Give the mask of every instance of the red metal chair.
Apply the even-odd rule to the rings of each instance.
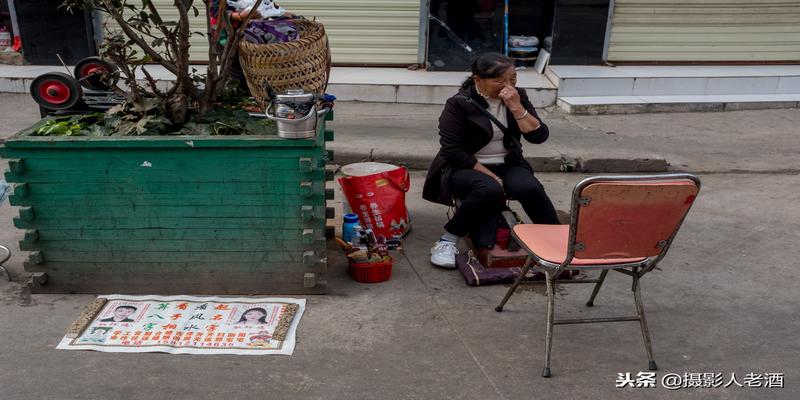
[[[584,323],[628,321],[639,321],[651,370],[658,369],[653,357],[651,343],[641,299],[639,282],[643,275],[653,270],[666,254],[700,188],[700,180],[692,174],[665,174],[642,176],[599,176],[586,179],[577,184],[572,194],[570,225],[552,225],[520,224],[513,227],[512,234],[531,255],[531,261],[526,264],[524,271],[511,287],[495,310],[499,313],[532,267],[545,273],[548,299],[545,359],[543,377],[550,377],[550,359],[554,325]],[[564,283],[595,283],[594,289],[586,305],[590,308],[610,269],[632,277],[632,287],[637,315],[628,317],[574,319],[554,319],[555,287],[559,276],[563,270],[601,270],[599,278],[568,281]]]

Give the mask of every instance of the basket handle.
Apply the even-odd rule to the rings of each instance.
[[[408,192],[410,187],[409,182],[410,184],[410,178],[409,173],[407,168],[402,167],[405,172],[404,178],[402,184],[396,182],[387,172],[383,172],[381,175],[394,187],[399,190],[403,192]]]

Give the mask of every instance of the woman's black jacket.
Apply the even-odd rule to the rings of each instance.
[[[479,105],[487,109],[489,103],[471,87],[460,90],[458,94],[448,99],[439,120],[440,148],[428,171],[423,189],[423,199],[450,206],[453,201],[449,186],[449,175],[455,169],[472,169],[477,162],[474,154],[489,143],[492,137],[493,124],[485,114],[476,108]],[[509,152],[505,159],[506,164],[523,166],[533,171],[531,165],[523,158],[520,137],[529,142],[538,144],[546,141],[549,135],[549,128],[542,122],[539,128],[526,134],[522,133],[512,113],[507,110],[507,132],[503,138],[504,146]],[[524,89],[516,88],[519,93],[522,106],[534,117],[539,118]],[[465,97],[472,98],[472,103],[468,102]]]

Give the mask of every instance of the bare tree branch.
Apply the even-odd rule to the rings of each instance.
[[[157,52],[145,42],[143,38],[136,33],[125,20],[120,10],[116,8],[110,0],[101,0],[106,8],[108,9],[110,14],[125,33],[128,38],[135,42],[153,61],[157,62],[172,73],[177,75],[178,71],[177,66],[165,59]]]
[[[228,42],[223,55],[222,59],[224,62],[220,73],[216,80],[223,83],[227,79],[233,62],[233,58],[238,50],[238,45],[244,35],[245,30],[249,21],[253,18],[254,12],[250,12],[241,25],[235,32],[234,36],[228,38]],[[258,13],[256,11],[261,4],[263,0],[257,0],[251,9]],[[232,52],[235,54],[230,54]]]
[[[142,66],[141,69],[152,90],[153,93],[157,96],[163,99],[167,97],[167,95],[158,89],[156,80],[154,79],[144,66]]]
[[[158,10],[155,6],[152,0],[145,0],[146,5],[150,14],[150,18],[155,24],[157,28],[162,34],[165,41],[165,49],[167,58],[172,62],[175,63],[176,61],[173,54],[178,52],[173,40],[169,40],[172,36],[169,28],[165,26]]]

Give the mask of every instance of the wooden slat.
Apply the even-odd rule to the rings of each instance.
[[[289,187],[302,180],[323,180],[326,172],[322,170],[306,173],[299,171],[296,160],[292,160],[293,169],[286,168],[282,169],[280,164],[273,169],[268,166],[251,170],[220,170],[212,168],[206,168],[188,169],[183,171],[149,167],[141,167],[124,171],[114,171],[90,170],[85,172],[75,171],[26,171],[20,174],[8,172],[4,174],[6,181],[10,183],[67,183],[80,182],[84,184],[99,183],[106,184],[115,183],[124,184],[129,182],[152,183],[200,183],[209,184],[227,182],[242,182],[270,184],[274,187]]]
[[[46,171],[51,172],[74,171],[85,171],[89,169],[99,169],[104,172],[113,173],[120,170],[143,169],[142,165],[145,160],[151,164],[151,169],[168,170],[175,172],[181,172],[201,168],[223,172],[241,170],[257,172],[267,170],[298,171],[298,158],[309,158],[313,165],[320,166],[320,155],[316,157],[303,157],[310,151],[296,152],[285,149],[275,151],[245,152],[225,152],[215,151],[191,154],[194,157],[181,157],[178,152],[139,153],[133,158],[117,156],[118,151],[100,153],[106,157],[102,158],[94,157],[88,158],[85,151],[81,151],[85,157],[72,160],[68,163],[63,163],[63,157],[55,158],[32,158],[25,160],[24,171]],[[231,159],[221,158],[222,155],[231,156]]]
[[[109,194],[83,193],[85,194],[56,194],[21,196],[13,194],[9,197],[10,204],[14,206],[61,206],[86,203],[99,207],[156,206],[184,206],[188,204],[199,206],[259,206],[263,207],[296,205],[298,204],[321,205],[325,202],[323,195],[319,194],[307,197],[296,194],[243,194],[209,193],[200,195],[192,194]]]
[[[231,195],[248,194],[261,194],[265,195],[274,194],[301,195],[300,188],[300,182],[286,182],[278,184],[245,182],[241,183],[222,182],[202,183],[133,182],[125,185],[110,183],[33,183],[28,185],[30,195],[44,195],[85,194],[89,195],[99,193],[116,195],[123,194],[143,195],[148,194],[218,194],[223,193]],[[313,181],[313,194],[323,193],[324,181]]]
[[[74,229],[53,229],[45,228],[37,230],[39,241],[46,242],[93,240],[108,241],[128,240],[132,241],[151,240],[209,240],[224,241],[245,239],[250,240],[288,240],[301,239],[302,228],[291,227],[293,228],[279,229],[266,228],[258,229],[155,229],[138,230],[134,229],[124,230],[96,230]]]
[[[122,161],[138,161],[138,166],[145,161],[155,163],[159,161],[172,162],[188,162],[188,160],[219,162],[223,160],[237,160],[243,158],[257,158],[266,163],[270,162],[263,159],[289,159],[303,157],[310,157],[315,160],[320,160],[324,154],[323,149],[285,149],[281,150],[269,148],[255,149],[228,149],[224,148],[196,150],[192,149],[169,149],[157,150],[149,149],[145,150],[137,148],[137,144],[131,144],[114,149],[109,148],[101,149],[82,148],[50,149],[52,146],[46,143],[37,143],[25,142],[24,147],[0,147],[0,151],[4,158],[73,160],[77,162],[84,160],[92,160],[86,162],[102,163]],[[22,142],[15,142],[22,146]]]
[[[281,207],[235,206],[197,206],[193,205],[177,206],[139,206],[117,207],[96,207],[90,204],[77,204],[73,206],[55,207],[35,207],[35,219],[76,219],[84,221],[114,219],[112,220],[135,219],[147,220],[155,223],[164,218],[192,218],[196,219],[209,218],[251,218],[255,219],[264,218],[302,218],[301,209],[302,204],[298,204]],[[315,215],[324,217],[324,207],[315,207]]]
[[[117,137],[106,139],[99,139],[95,137],[19,137],[15,136],[6,140],[5,145],[9,148],[41,148],[44,143],[50,148],[170,148],[193,149],[216,148],[289,147],[315,147],[317,142],[313,139],[301,139],[289,140],[273,136],[233,136],[229,137],[187,136],[143,136]]]
[[[316,249],[323,249],[325,245],[324,241],[320,244],[306,244],[301,241],[301,232],[298,228],[296,235],[283,237],[274,237],[270,239],[251,240],[241,237],[228,241],[210,239],[174,240],[157,239],[151,240],[130,240],[126,239],[114,240],[68,240],[54,241],[45,239],[39,243],[21,242],[20,249],[24,251],[42,251],[48,260],[50,252],[112,252],[117,256],[128,254],[134,255],[143,253],[156,252],[184,253],[188,252],[205,254],[209,252],[234,253],[257,252],[285,252]]]
[[[64,218],[49,219],[38,217],[31,221],[25,221],[18,218],[14,218],[14,225],[21,229],[33,229],[56,228],[68,229],[78,226],[88,230],[97,229],[224,229],[262,229],[271,228],[282,229],[320,225],[316,222],[308,222],[301,218],[262,218],[258,219],[250,218],[155,218],[146,220],[124,219],[97,219],[85,220],[81,218],[68,219]],[[325,221],[324,214],[314,221]]]
[[[212,252],[202,252],[198,251],[190,252],[157,251],[143,252],[87,251],[52,251],[42,252],[46,263],[77,262],[104,263],[118,262],[123,263],[139,263],[146,264],[164,261],[169,262],[184,262],[235,263],[253,263],[256,268],[262,263],[280,263],[284,262],[302,264],[303,260],[303,249],[298,249],[291,251],[265,251],[237,252],[233,251],[227,252],[216,251]]]

